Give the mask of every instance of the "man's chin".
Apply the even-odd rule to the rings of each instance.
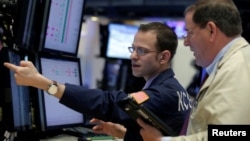
[[[133,76],[138,77],[142,77],[142,75],[138,73],[133,73]]]
[[[132,72],[133,76],[138,77],[139,73],[138,73],[133,70]]]

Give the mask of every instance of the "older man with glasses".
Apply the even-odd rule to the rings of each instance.
[[[163,135],[153,127],[138,119],[138,122],[142,128],[141,131],[144,141],[206,141],[231,139],[236,140],[249,140],[250,118],[249,102],[250,96],[250,46],[248,41],[242,37],[242,26],[240,13],[236,6],[232,0],[197,0],[194,4],[190,5],[184,12],[187,32],[188,33],[183,44],[189,47],[195,57],[195,61],[197,65],[203,67],[209,75],[201,87],[198,93],[191,111],[190,115],[187,119],[184,136],[171,137],[169,136],[163,137]]]

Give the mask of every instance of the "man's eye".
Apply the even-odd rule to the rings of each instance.
[[[138,49],[138,52],[143,53],[145,51],[142,49]]]

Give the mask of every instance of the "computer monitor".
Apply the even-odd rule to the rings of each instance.
[[[36,48],[36,45],[35,45],[40,33],[41,24],[40,24],[43,19],[42,13],[43,13],[46,7],[46,5],[47,1],[27,0],[18,0],[14,1],[7,1],[9,6],[8,10],[10,10],[5,14],[7,15],[11,17],[12,18],[8,18],[9,23],[6,24],[12,28],[8,29],[14,32],[12,33],[7,35],[7,39],[9,40],[10,44],[16,44],[14,45],[10,45],[8,46],[14,49],[18,48],[18,50],[23,50],[28,51],[32,50]]]
[[[110,58],[121,59],[130,59],[130,57],[131,53],[128,51],[128,47],[133,45],[132,44],[134,39],[134,37],[138,29],[138,26],[134,25],[123,24],[119,23],[110,23],[108,26],[108,32],[109,32],[107,45],[106,56],[106,57]]]
[[[185,23],[184,19],[169,19],[171,20],[166,20],[166,24],[173,29],[173,31],[178,35],[176,36],[180,39],[184,37],[183,36],[186,32],[185,27]]]
[[[47,13],[46,12],[44,13],[48,16],[44,16],[44,21],[46,21],[42,27],[43,28],[41,34],[41,41],[43,41],[44,42],[40,44],[40,51],[44,51],[63,54],[76,56],[78,52],[78,47],[79,39],[81,31],[81,27],[83,19],[84,8],[85,4],[85,0],[51,0],[50,7],[49,5],[50,8]]]
[[[83,126],[85,121],[83,114],[73,110],[59,103],[59,99],[55,98],[55,97],[50,95],[45,91],[38,91],[37,100],[38,98],[38,109],[35,109],[38,111],[37,116],[36,124],[37,123],[41,130],[41,131],[45,131],[60,130],[64,128],[67,128],[79,126]],[[60,83],[69,83],[81,86],[82,85],[81,74],[80,59],[75,57],[64,56],[54,55],[46,55],[42,53],[39,53],[37,61],[37,66],[41,74],[50,79],[55,80]]]
[[[0,52],[0,56],[1,68],[0,66],[1,72],[0,82],[1,86],[1,90],[2,117],[2,121],[4,125],[5,126],[1,127],[11,132],[19,132],[31,130],[32,126],[32,119],[30,98],[29,91],[29,87],[17,85],[16,81],[15,80],[14,72],[3,66],[3,62],[9,62],[13,64],[19,65],[21,59],[22,61],[23,59],[23,55],[18,52],[15,52],[6,47],[4,47]]]

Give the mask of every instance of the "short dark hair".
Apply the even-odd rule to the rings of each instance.
[[[166,24],[159,22],[152,22],[145,24],[141,24],[138,31],[143,31],[145,32],[150,31],[154,31],[156,34],[156,46],[159,51],[169,50],[171,54],[171,56],[170,60],[172,59],[176,52],[177,47],[178,43],[177,35],[176,34],[173,30],[172,28],[171,28]]]

